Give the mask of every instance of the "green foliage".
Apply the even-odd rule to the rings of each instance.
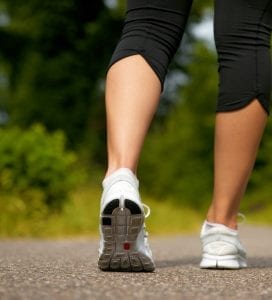
[[[144,149],[140,170],[144,190],[152,193],[160,198],[170,197],[196,208],[206,206],[210,198],[212,185],[214,114],[216,103],[217,82],[216,61],[215,54],[200,44],[195,49],[192,62],[188,67],[188,83],[179,93],[180,100],[168,115],[164,126],[156,129],[147,139]]]
[[[69,193],[74,186],[76,182],[80,179],[74,171],[73,167],[76,161],[76,154],[69,152],[65,149],[65,135],[60,131],[51,134],[47,133],[43,126],[39,125],[34,125],[28,130],[24,131],[18,128],[0,129],[0,189],[1,193],[18,195],[25,201],[26,205],[33,205],[33,203],[43,203],[50,208],[61,208],[64,201],[68,199]],[[37,204],[34,204],[33,210]]]
[[[47,0],[40,3],[34,0],[26,2],[11,0],[6,2],[6,8],[11,20],[9,25],[0,30],[0,41],[3,41],[0,51],[3,57],[9,64],[9,74],[10,90],[9,99],[5,103],[5,108],[9,113],[11,124],[26,128],[36,122],[44,124],[48,130],[63,129],[68,139],[68,143],[75,148],[88,136],[94,134],[94,140],[104,134],[105,125],[98,133],[95,123],[101,123],[101,112],[104,108],[102,98],[101,80],[104,78],[106,66],[121,31],[122,18],[113,14],[105,5],[102,0],[92,1],[81,0],[77,1],[71,0],[63,0],[56,2]],[[93,151],[101,152],[101,148]]]
[[[62,129],[67,136],[69,145],[77,149],[82,143],[86,143],[90,149],[91,157],[100,163],[105,161],[105,129],[103,100],[104,96],[103,86],[107,64],[120,36],[125,13],[126,1],[118,0],[116,8],[109,9],[102,0],[89,1],[85,0],[61,0],[57,2],[46,0],[41,3],[34,0],[27,1],[9,0],[2,0],[5,11],[10,17],[10,24],[0,28],[0,38],[1,46],[0,53],[7,65],[6,71],[10,82],[8,98],[4,103],[0,103],[9,114],[9,120],[11,124],[26,128],[36,122],[44,124],[48,130]],[[204,9],[210,6],[210,0],[200,0],[197,5],[193,5],[191,21],[198,22]],[[178,63],[177,68],[183,68]]]
[[[11,23],[0,27],[0,112],[8,112],[9,126],[19,126],[0,130],[0,225],[7,224],[8,231],[12,233],[12,223],[7,218],[15,219],[19,225],[26,220],[34,220],[35,228],[45,230],[42,224],[54,207],[65,207],[65,217],[59,226],[64,228],[78,228],[78,232],[83,229],[89,217],[88,210],[94,207],[86,205],[81,206],[79,198],[71,206],[65,201],[79,178],[74,169],[76,156],[65,149],[65,135],[69,146],[77,150],[83,165],[92,162],[92,181],[98,181],[94,166],[101,172],[106,160],[105,137],[104,88],[105,70],[120,35],[125,14],[126,0],[118,0],[116,8],[108,9],[102,0],[81,0],[39,1],[0,0],[0,10],[9,15]],[[170,103],[164,114],[156,119],[144,147],[139,174],[144,192],[159,199],[170,199],[179,203],[184,207],[190,206],[199,209],[207,206],[211,199],[213,170],[213,138],[217,85],[217,67],[215,54],[200,43],[196,43],[190,25],[198,23],[204,11],[212,6],[212,0],[194,1],[186,35],[182,46],[172,62],[170,69],[183,74],[188,79],[177,92],[176,97],[165,95],[162,101]],[[262,142],[261,147],[243,208],[252,212],[264,208],[271,202],[272,155],[272,124],[271,119],[266,134]],[[52,218],[52,231],[60,216],[56,213]],[[27,227],[18,229],[19,234],[27,235]],[[27,128],[36,123],[42,123],[24,131],[18,128]],[[168,209],[161,204],[157,211]],[[158,220],[164,214],[158,213]],[[44,128],[55,133],[49,134]],[[178,206],[174,203],[173,209]]]
[[[198,209],[206,209],[211,200],[213,184],[213,151],[214,123],[217,93],[217,66],[215,53],[198,43],[192,55],[192,61],[188,66],[188,81],[178,95],[180,99],[167,116],[165,122],[161,126],[155,121],[153,129],[147,139],[145,144],[139,172],[142,179],[143,190],[156,196],[160,199],[171,198],[177,202],[185,204]],[[271,183],[272,173],[272,142],[271,138],[272,130],[272,122],[270,117],[268,125],[261,144],[257,159],[241,209],[244,213],[249,214],[259,211],[260,219],[267,206],[271,206],[272,187]]]
[[[270,117],[262,140],[253,172],[249,182],[247,193],[248,197],[246,199],[242,204],[242,208],[246,211],[254,212],[264,210],[271,205],[272,186],[271,182],[272,176],[272,155],[271,157],[272,149],[272,142],[271,138],[272,132],[272,121]]]
[[[89,185],[87,186],[81,186],[71,193],[71,201],[64,203],[62,211],[55,211],[48,214],[46,208],[40,202],[36,201],[33,205],[33,209],[29,210],[25,202],[18,197],[12,197],[8,196],[0,198],[0,237],[53,237],[98,235],[99,216],[99,199],[101,195],[101,185]],[[142,195],[145,202],[152,207],[152,213],[151,217],[147,219],[147,227],[149,232],[153,234],[171,234],[183,232],[198,232],[202,220],[202,216],[191,209],[181,206],[177,208],[169,201],[158,204],[156,200]],[[171,214],[171,220],[167,217]]]

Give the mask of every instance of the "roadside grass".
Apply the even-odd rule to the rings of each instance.
[[[272,225],[272,206],[261,212],[259,212],[253,215],[250,215],[248,219],[250,224],[267,225]]]
[[[99,203],[101,190],[96,186],[82,187],[71,194],[71,200],[65,204],[61,213],[50,213],[40,203],[32,204],[32,209],[29,209],[24,202],[17,197],[2,196],[0,202],[1,209],[0,212],[0,237],[5,238],[21,238],[25,237],[48,238],[79,237],[98,236],[99,208]],[[150,197],[143,195],[143,200],[151,209],[151,216],[146,219],[146,223],[148,232],[154,234],[172,234],[196,232],[199,228],[202,220],[201,215],[191,209],[175,205],[169,200],[159,202]]]
[[[19,197],[8,195],[0,195],[0,238],[57,238],[74,237],[79,238],[84,237],[97,237],[99,233],[98,231],[99,213],[99,203],[101,191],[98,185],[78,188],[71,196],[71,200],[66,203],[62,211],[58,213],[49,213],[45,206],[33,198],[29,207]],[[202,210],[198,212],[190,208],[179,205],[167,198],[163,201],[159,201],[147,195],[142,195],[143,202],[151,208],[151,216],[146,219],[147,231],[153,235],[171,235],[183,233],[198,233],[202,222],[205,216]],[[246,208],[241,210],[245,214],[247,219],[246,224],[265,224],[272,225],[272,205],[268,205],[264,208],[258,209],[250,209]]]
[[[242,202],[241,208],[241,212],[245,215],[246,219],[245,223],[248,224],[255,225],[253,224],[260,225],[272,225],[272,202],[271,200],[272,196],[272,192],[269,186],[266,189],[262,190],[249,194],[246,195]]]
[[[249,212],[246,216],[246,223],[254,225],[254,224],[259,225],[272,225],[272,204],[263,209],[255,212]]]

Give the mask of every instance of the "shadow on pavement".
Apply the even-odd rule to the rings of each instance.
[[[268,256],[264,257],[249,257],[248,260],[248,264],[249,268],[272,268],[272,257],[267,257]]]
[[[159,260],[155,261],[156,267],[157,268],[165,268],[179,266],[196,265],[198,266],[200,262],[200,257],[186,257],[182,259],[168,260]]]
[[[185,258],[169,260],[159,260],[155,261],[156,267],[156,268],[160,269],[161,268],[175,267],[180,266],[189,266],[187,265],[195,266],[199,266],[199,265],[201,258],[199,257],[185,257]],[[272,257],[249,257],[248,260],[248,267],[247,269],[255,268],[259,269],[272,268]]]

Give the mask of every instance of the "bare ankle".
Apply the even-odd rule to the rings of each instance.
[[[207,221],[211,223],[222,224],[232,229],[237,230],[237,213],[230,215],[223,213],[219,213],[215,212],[211,209],[209,209],[209,211],[207,215]]]
[[[135,168],[130,167],[125,165],[123,165],[119,164],[121,165],[109,166],[105,174],[105,177],[104,178],[108,177],[110,175],[114,172],[121,168],[125,168],[130,169],[136,176],[136,172]]]
[[[232,229],[237,230],[238,226],[237,227],[237,223],[236,221],[228,220],[220,218],[216,219],[218,218],[211,218],[213,219],[207,218],[207,221],[211,223],[220,224],[224,225]]]

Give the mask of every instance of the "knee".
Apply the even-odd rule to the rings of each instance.
[[[159,78],[162,86],[162,90],[169,65],[179,46],[183,35],[190,8],[190,4],[191,0],[187,1],[172,0],[168,1],[149,1],[147,5],[145,0],[129,0],[127,11],[121,37],[112,56],[109,67],[115,62],[123,57],[135,54],[139,54],[143,56]],[[185,2],[188,4],[181,7],[181,2]]]

